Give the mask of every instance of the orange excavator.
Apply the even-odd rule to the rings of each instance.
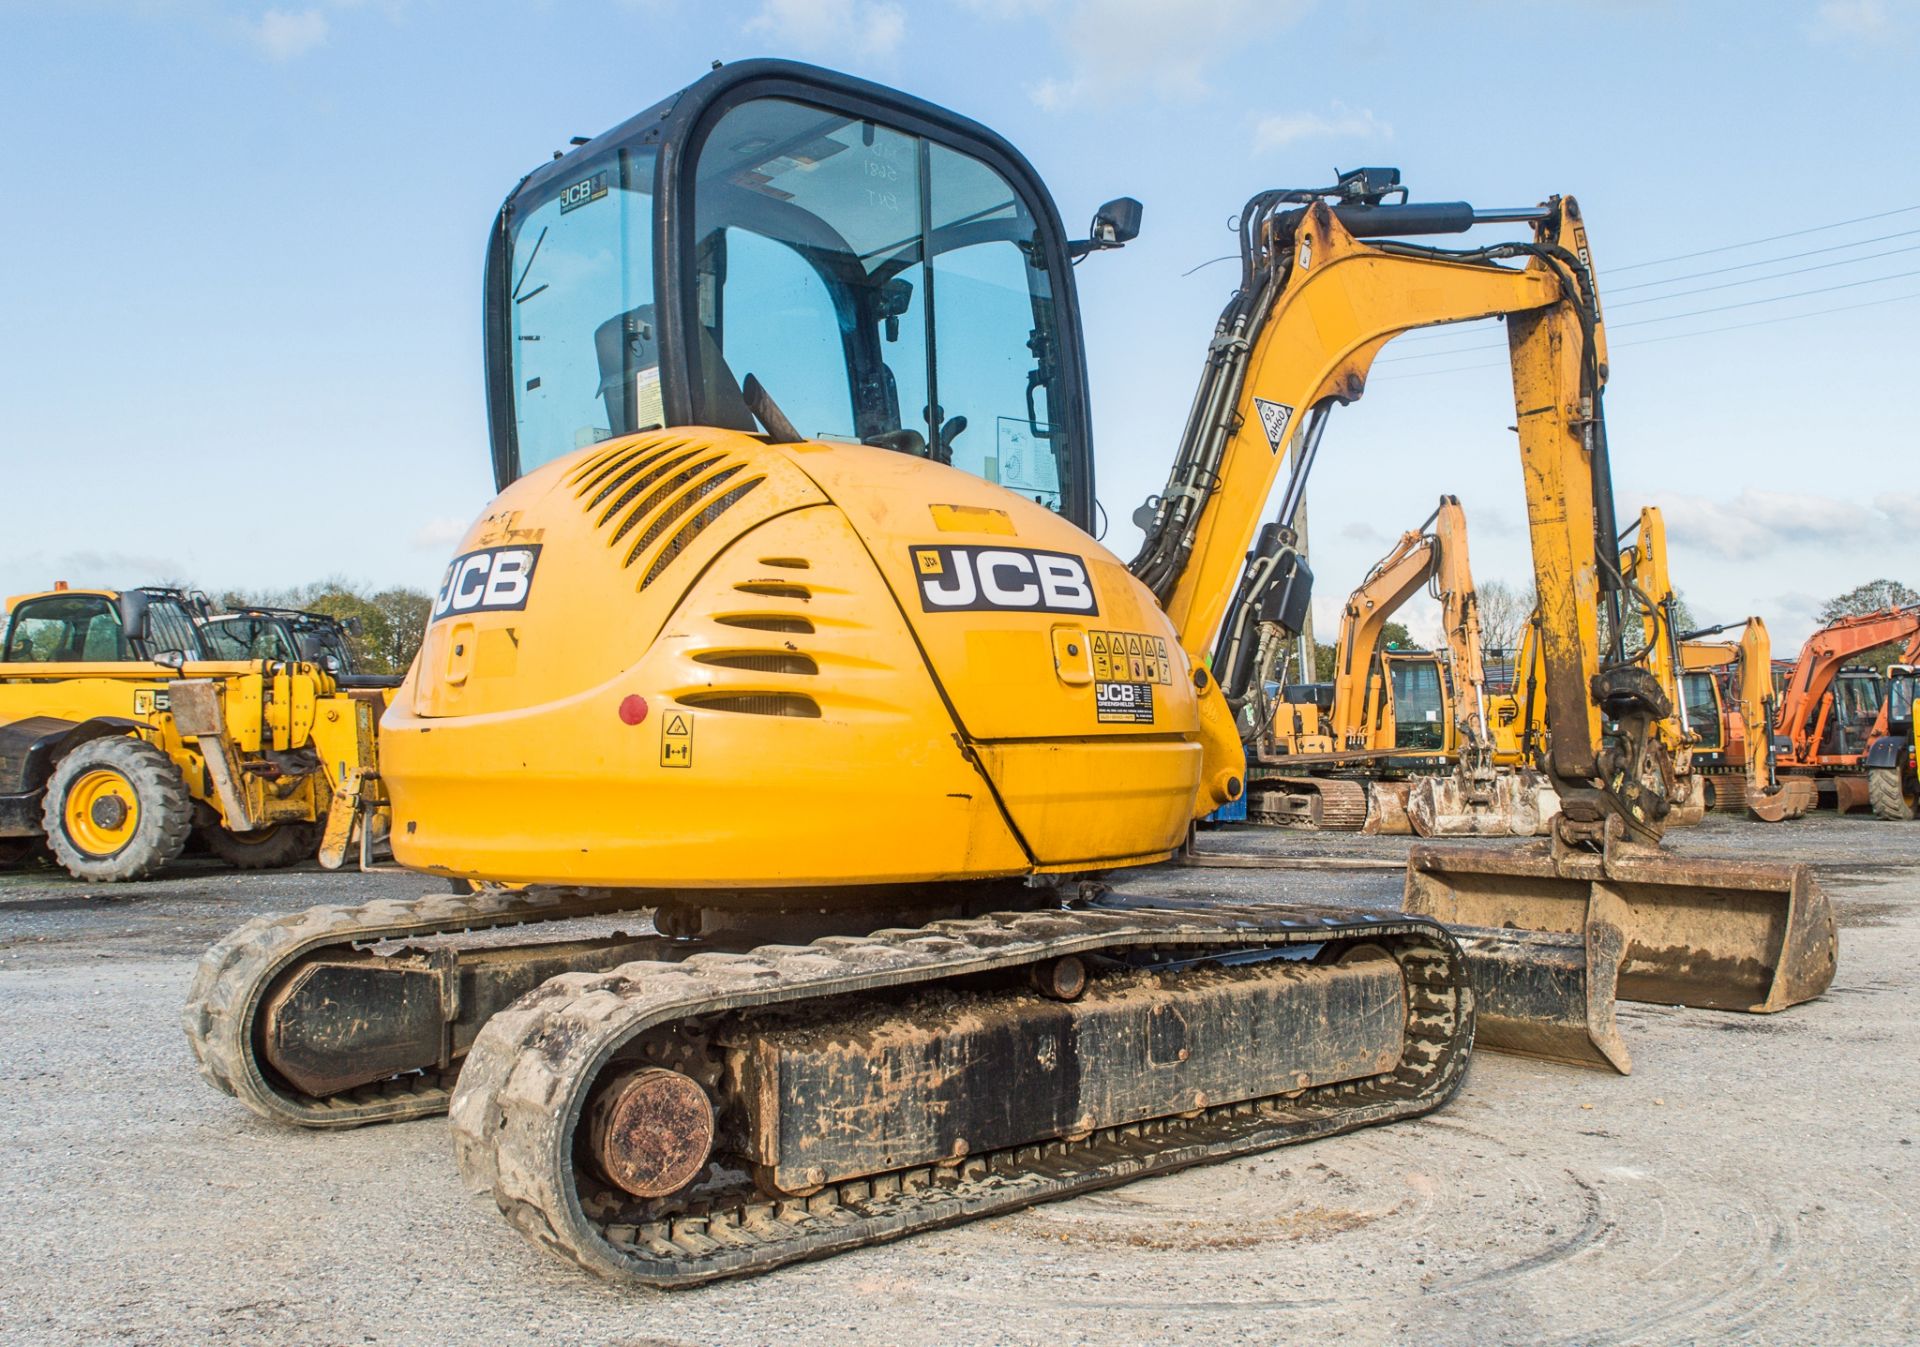
[[[1920,662],[1920,604],[1840,617],[1812,635],[1803,646],[1787,678],[1773,730],[1788,742],[1777,763],[1783,775],[1812,778],[1823,795],[1831,792],[1836,810],[1842,813],[1874,806],[1871,772],[1881,757],[1892,757],[1884,748],[1874,752],[1882,739],[1889,739],[1887,703],[1879,680],[1859,684],[1851,696],[1841,696],[1841,675],[1848,661],[1878,647],[1905,641],[1902,663]],[[1883,782],[1880,793],[1888,797],[1883,813],[1899,818],[1892,808],[1892,794],[1905,794],[1896,764],[1891,795]]]

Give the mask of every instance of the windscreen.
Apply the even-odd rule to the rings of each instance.
[[[653,151],[621,149],[590,160],[543,194],[517,204],[510,225],[507,307],[513,401],[520,470],[524,473],[580,447],[664,425],[653,301]]]
[[[1697,736],[1696,748],[1709,751],[1723,748],[1720,710],[1715,677],[1711,672],[1694,671],[1685,673],[1681,682],[1689,729]]]
[[[1040,231],[1030,207],[999,173],[978,158],[878,122],[782,99],[755,99],[725,112],[701,144],[696,169],[693,271],[695,400],[708,420],[742,429],[760,428],[742,393],[751,375],[801,434],[813,439],[858,441],[960,467],[1058,510],[1063,489],[1051,415],[1059,366],[1056,310]]]
[[[16,606],[7,625],[4,658],[7,662],[81,662],[116,661],[128,658],[121,622],[110,599],[99,595],[73,595],[28,600]]]
[[[1387,663],[1394,698],[1395,744],[1400,749],[1435,750],[1445,747],[1444,705],[1439,665],[1431,659],[1389,659]]]

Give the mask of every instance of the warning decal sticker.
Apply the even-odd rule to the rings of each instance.
[[[680,768],[691,768],[692,752],[693,719],[690,714],[675,710],[662,717],[660,760],[661,767]]]
[[[1272,452],[1277,454],[1284,443],[1294,415],[1294,407],[1256,397],[1253,401],[1261,421]]]
[[[1096,681],[1123,681],[1165,685],[1171,683],[1171,665],[1168,646],[1164,638],[1126,632],[1095,630],[1088,634],[1093,676]]]

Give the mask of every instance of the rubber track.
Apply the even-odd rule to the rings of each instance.
[[[559,975],[490,1019],[473,1044],[452,1101],[450,1120],[461,1171],[531,1240],[610,1280],[661,1287],[683,1286],[764,1270],[1190,1165],[1430,1112],[1450,1099],[1464,1077],[1472,1036],[1472,993],[1459,947],[1437,924],[1399,914],[1293,907],[1181,909],[1102,908],[988,916],[857,938],[827,938],[805,947],[766,946],[747,954],[697,954],[680,963],[634,962],[605,973]],[[831,1186],[804,1200],[770,1200],[745,1187],[644,1226],[602,1223],[585,1214],[572,1158],[575,1125],[592,1084],[619,1049],[649,1029],[688,1017],[927,982],[1069,954],[1118,949],[1316,944],[1335,939],[1380,943],[1397,957],[1407,978],[1410,1038],[1395,1072],[1264,1100],[1219,1106],[1197,1116],[1098,1130],[1082,1142],[1053,1141]]]
[[[182,1011],[182,1024],[203,1078],[268,1119],[316,1128],[341,1128],[422,1117],[446,1111],[457,1068],[407,1075],[324,1098],[302,1095],[267,1075],[255,1052],[253,1024],[266,993],[295,960],[322,948],[562,920],[636,909],[632,895],[584,896],[571,890],[430,895],[414,901],[384,900],[360,906],[324,906],[248,922],[208,949],[199,962]]]

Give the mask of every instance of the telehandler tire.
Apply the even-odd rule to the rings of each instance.
[[[281,868],[316,858],[325,824],[314,822],[282,822],[248,833],[234,833],[216,824],[201,827],[200,834],[210,852],[226,864],[240,870],[263,870]]]
[[[1912,821],[1916,815],[1916,795],[1920,795],[1899,767],[1870,768],[1867,773],[1868,796],[1872,811],[1876,818],[1889,821]]]
[[[63,757],[48,780],[41,812],[46,841],[60,865],[76,878],[102,883],[146,879],[180,856],[190,833],[194,805],[178,770],[165,752],[141,740],[118,735],[89,741]]]

